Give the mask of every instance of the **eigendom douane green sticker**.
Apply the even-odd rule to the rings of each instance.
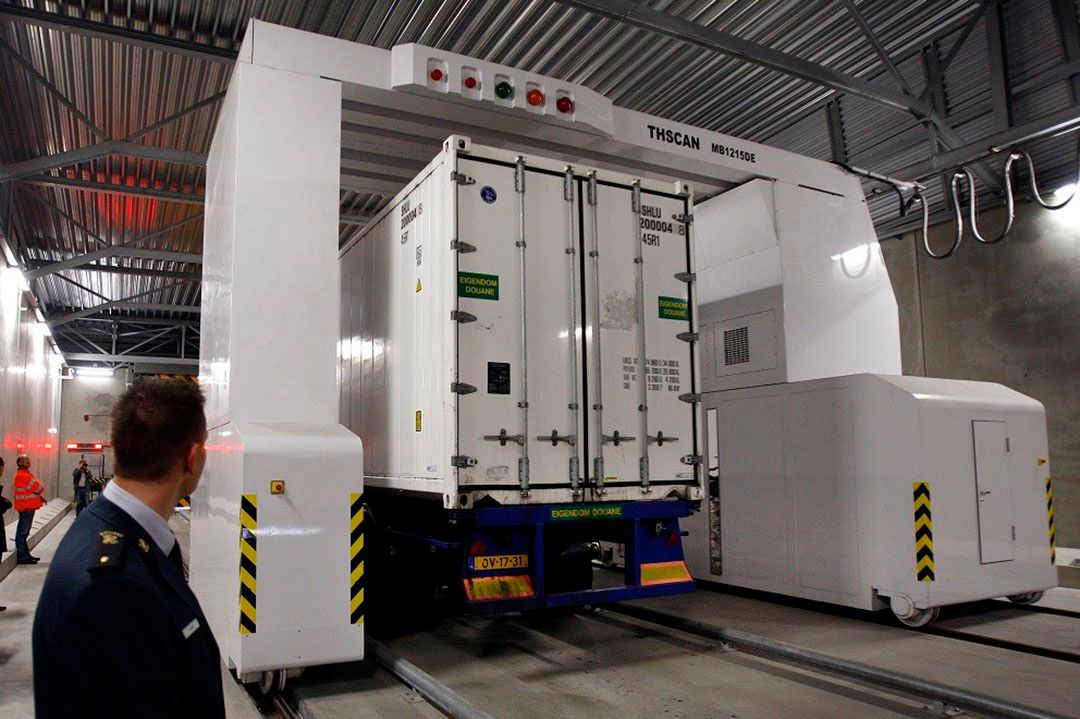
[[[499,276],[495,275],[467,272],[458,272],[458,297],[491,300],[499,300]]]
[[[600,504],[596,505],[586,505],[554,507],[550,511],[550,519],[554,521],[567,520],[606,519],[621,518],[623,514],[623,506],[616,504]]]
[[[659,296],[659,318],[664,319],[671,319],[688,321],[689,319],[687,299]]]

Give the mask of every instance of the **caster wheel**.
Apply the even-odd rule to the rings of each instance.
[[[1032,592],[1009,596],[1008,598],[1011,602],[1023,605],[1028,605],[1036,603],[1042,599],[1044,595],[1044,591],[1036,591]]]
[[[286,670],[272,670],[263,672],[258,684],[260,693],[265,696],[275,693],[280,693],[284,691],[286,680]]]
[[[896,615],[896,618],[903,624],[908,627],[917,628],[925,627],[933,622],[939,617],[940,609],[935,607],[931,609],[915,609],[911,614],[904,616]]]

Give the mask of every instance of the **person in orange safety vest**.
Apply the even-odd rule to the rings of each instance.
[[[20,455],[17,459],[17,469],[13,483],[14,503],[14,508],[19,515],[15,539],[17,559],[17,564],[35,564],[40,560],[30,554],[27,542],[35,512],[45,504],[44,496],[45,488],[30,471],[31,459],[26,455]]]

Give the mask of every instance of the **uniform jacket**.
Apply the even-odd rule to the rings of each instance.
[[[201,608],[184,579],[181,568],[172,563],[134,519],[105,497],[100,497],[81,514],[60,543],[46,577],[36,613],[32,637],[36,717],[106,717],[216,718],[225,716],[219,650]]]
[[[14,499],[14,510],[19,511],[30,511],[39,509],[45,503],[43,497],[44,487],[28,469],[18,468],[16,472],[13,485]]]

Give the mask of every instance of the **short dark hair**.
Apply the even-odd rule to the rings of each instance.
[[[6,466],[2,457],[0,457],[0,467]]]
[[[111,438],[116,473],[126,478],[148,480],[156,479],[168,473],[190,446],[204,441],[207,424],[203,409],[204,399],[199,387],[186,382],[140,376],[116,403],[111,413]]]

